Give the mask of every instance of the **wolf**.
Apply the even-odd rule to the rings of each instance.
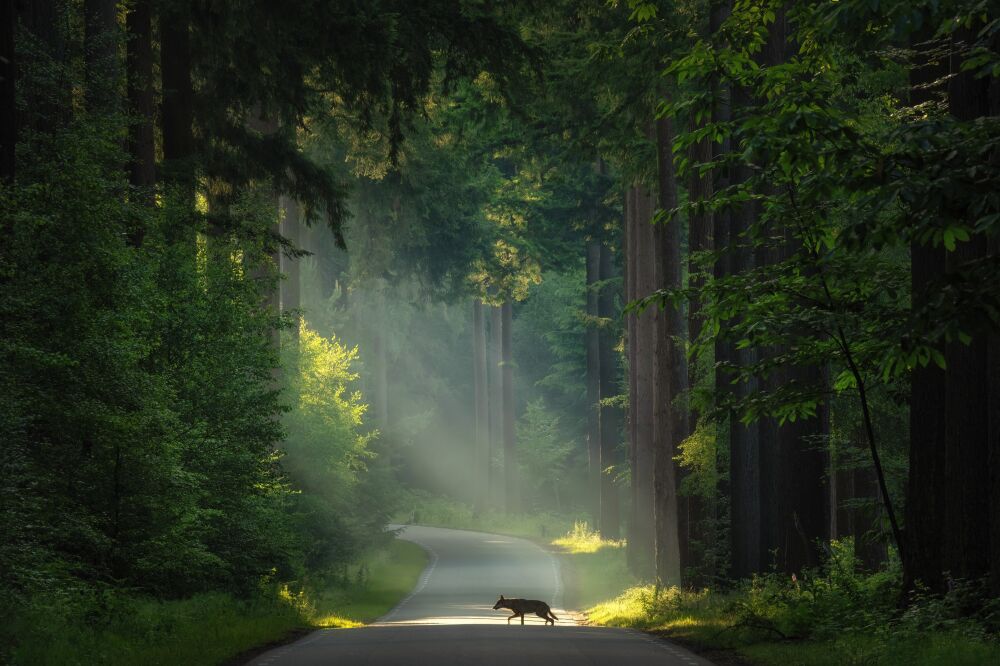
[[[511,619],[520,616],[521,620],[521,625],[524,625],[525,613],[533,613],[545,620],[545,623],[554,626],[555,622],[558,618],[553,614],[548,604],[542,601],[519,598],[505,599],[501,593],[499,599],[493,607],[494,611],[505,607],[514,613],[508,617],[507,623],[509,624]]]

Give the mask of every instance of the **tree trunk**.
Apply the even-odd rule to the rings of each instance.
[[[998,378],[989,374],[989,324],[984,319],[979,330],[969,330],[973,340],[967,345],[955,340],[946,346],[945,353],[947,365],[945,399],[946,414],[945,437],[946,446],[944,471],[946,500],[944,513],[945,537],[945,568],[953,578],[974,579],[989,575],[992,556],[990,540],[991,514],[1000,511],[1000,507],[991,506],[990,445],[990,391],[997,388]],[[972,121],[990,114],[990,78],[975,78],[974,73],[960,71],[964,54],[953,53],[950,66],[951,78],[948,84],[949,111],[960,121]],[[952,272],[988,257],[989,241],[984,233],[975,233],[967,242],[961,242],[946,257],[946,270]],[[971,44],[982,24],[960,29],[954,38]]]
[[[744,425],[735,414],[730,419],[729,443],[730,447],[730,532],[732,544],[731,567],[732,578],[746,578],[757,572],[763,571],[767,563],[767,555],[762,551],[761,535],[760,456],[760,429],[757,424]],[[755,264],[754,253],[748,245],[750,241],[746,235],[756,217],[756,205],[752,202],[746,202],[733,212],[728,242],[730,249],[729,269],[733,275],[745,274],[753,269]],[[738,350],[732,349],[729,358],[738,367],[756,363],[756,351],[751,346]],[[745,89],[737,87],[732,90],[732,105],[736,108],[749,107],[751,100]],[[737,385],[733,389],[738,400],[757,390],[756,378]],[[749,168],[741,163],[734,168],[733,177],[734,184],[745,182],[750,176]]]
[[[13,182],[16,170],[15,149],[17,138],[16,93],[15,36],[17,21],[14,0],[0,0],[0,117],[5,119],[0,125],[0,183]],[[5,220],[4,227],[8,226]]]
[[[588,458],[588,494],[592,503],[591,507],[592,523],[597,529],[601,524],[602,473],[600,407],[601,392],[599,331],[597,321],[599,314],[599,296],[596,286],[600,278],[601,247],[599,242],[593,240],[587,244],[586,277],[587,318],[586,339],[586,391]]]
[[[904,590],[911,591],[920,583],[933,591],[943,591],[944,587],[941,535],[944,531],[944,506],[946,377],[944,370],[932,363],[925,367],[916,366],[911,373],[909,463],[904,523],[905,527]],[[934,296],[929,291],[930,284],[944,272],[944,249],[914,242],[911,246],[911,280],[912,308],[916,310],[927,305]],[[911,103],[915,105],[930,101],[934,95],[924,87],[948,72],[942,65],[928,63],[922,57],[910,73]],[[933,35],[933,29],[928,27],[924,33],[913,37],[915,47]]]
[[[712,240],[714,249],[719,252],[713,270],[713,278],[722,279],[731,272],[732,218],[730,209],[715,210],[712,220]],[[729,378],[725,369],[726,365],[734,360],[736,351],[732,341],[722,336],[716,335],[714,345],[714,390],[718,393],[728,384]],[[713,120],[718,123],[727,123],[731,118],[731,88],[715,79],[712,83],[714,96]],[[721,28],[730,13],[731,0],[716,0],[711,6],[709,32],[713,41],[722,41]],[[720,468],[729,463],[730,429],[731,416],[715,425],[717,457]],[[723,468],[717,490],[720,501],[715,504],[715,519],[729,525],[728,503],[722,498],[731,498],[731,492],[729,470]],[[727,165],[713,171],[713,192],[725,191],[730,186],[730,170]],[[730,140],[727,135],[722,142],[712,144],[713,159],[718,160],[731,150]],[[715,571],[719,576],[723,571]],[[716,535],[713,531],[713,542]]]
[[[819,408],[816,417],[773,425],[774,440],[761,443],[763,499],[768,516],[764,523],[765,541],[764,547],[767,552],[776,552],[778,568],[788,573],[801,572],[804,568],[818,565],[818,554],[816,541],[825,539],[829,531],[827,517],[827,500],[824,487],[827,462],[824,450],[828,409],[824,405]],[[822,372],[816,368],[795,368],[783,368],[775,373],[776,379],[784,384],[816,385],[822,382]]]
[[[195,180],[194,166],[191,162],[194,150],[193,125],[193,89],[191,77],[191,50],[189,29],[190,19],[187,9],[163,7],[159,17],[160,51],[160,66],[162,86],[161,126],[162,130],[163,172],[164,181],[179,188],[178,196],[183,198],[185,207],[192,206]],[[171,232],[172,240],[178,240],[189,235],[183,228],[173,228]]]
[[[687,365],[682,341],[685,333],[685,324],[681,309],[667,302],[660,319],[662,326],[657,333],[655,347],[654,380],[654,500],[657,578],[663,585],[680,585],[686,553],[686,542],[682,541],[681,512],[678,499],[678,477],[675,459],[680,444],[687,435],[687,413],[677,400],[687,384]],[[675,219],[654,224],[654,273],[657,289],[675,289],[681,287],[681,245],[680,222]],[[656,121],[656,142],[658,161],[659,209],[665,212],[676,207],[677,197],[672,157],[673,130],[670,118],[663,118]]]
[[[656,307],[646,309],[641,315],[633,315],[635,332],[633,357],[635,417],[635,465],[632,471],[635,501],[629,547],[635,550],[634,563],[636,575],[647,580],[655,577],[654,463],[655,345],[662,315]],[[636,185],[631,188],[633,205],[632,236],[630,243],[634,280],[632,300],[646,297],[655,291],[653,211],[655,207],[653,196],[646,188]]]
[[[153,189],[155,183],[154,120],[155,115],[153,82],[152,19],[150,0],[136,0],[127,12],[126,23],[128,36],[126,44],[127,94],[131,119],[128,130],[129,182],[137,199],[148,206],[155,205],[155,193]],[[142,227],[135,227],[129,234],[130,243],[136,247],[142,244],[145,231]]]
[[[509,515],[519,511],[519,498],[517,486],[517,471],[513,382],[512,337],[512,302],[508,300],[503,303],[501,310],[502,319],[501,330],[503,418],[503,439],[506,510]]]
[[[621,407],[603,404],[600,407],[600,465],[601,512],[600,529],[603,538],[615,540],[620,539],[620,512],[619,491],[613,475],[604,470],[618,465],[618,452],[622,420]],[[601,322],[599,338],[600,400],[603,401],[618,394],[619,366],[615,351],[618,341],[614,324],[617,319],[614,302],[615,287],[608,283],[617,277],[613,256],[608,245],[601,245],[599,258],[601,286],[598,305]]]
[[[709,210],[691,212],[688,218],[689,272],[689,286],[692,294],[688,306],[687,335],[692,342],[700,337],[704,320],[700,291],[704,285],[704,280],[697,275],[703,269],[694,259],[696,253],[712,250],[713,215]],[[706,506],[703,498],[693,494],[680,496],[680,507],[687,514],[680,521],[687,529],[685,535],[681,535],[681,542],[687,544],[686,553],[682,549],[682,562],[686,568],[694,568],[704,573],[704,566],[697,566],[705,559],[698,555],[703,552],[710,534],[705,528]],[[712,142],[707,138],[693,145],[690,151],[690,160],[694,168],[690,178],[689,191],[689,201],[699,203],[708,201],[713,196],[713,182],[710,174],[702,175],[696,165],[712,162]],[[687,390],[692,392],[703,373],[699,359],[688,365]],[[688,432],[694,432],[698,424],[698,413],[693,408],[688,411]],[[681,468],[678,476],[681,483],[688,476],[689,470]],[[699,579],[693,579],[688,583],[694,587],[700,587],[703,581]]]
[[[474,369],[473,367],[475,414],[475,427],[473,440],[475,465],[478,471],[474,476],[477,489],[475,499],[477,509],[480,513],[488,508],[490,499],[489,494],[489,462],[487,383],[485,324],[482,302],[477,299],[473,301],[473,319],[472,328]]]
[[[1000,597],[1000,332],[995,331],[989,332],[987,370],[990,379],[988,428],[989,436],[989,463],[991,479],[990,498],[991,587],[994,596]],[[992,256],[1000,256],[1000,238],[994,236],[990,250]],[[1000,103],[996,103],[992,110],[994,116],[1000,113]],[[994,100],[1000,100],[1000,90],[994,89]],[[994,81],[995,88],[1000,86]]]

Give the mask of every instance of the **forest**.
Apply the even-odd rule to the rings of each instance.
[[[252,0],[0,0],[0,341],[0,663],[196,663],[177,657],[115,657],[98,643],[111,632],[161,636],[199,612],[279,622],[269,632],[284,635],[335,591],[368,581],[393,539],[386,525],[462,513],[469,529],[531,524],[531,538],[550,540],[571,527],[621,553],[630,586],[651,586],[653,615],[661,594],[724,596],[739,628],[763,640],[819,640],[832,633],[938,632],[983,650],[965,659],[905,663],[977,663],[1000,653],[1000,10],[992,0],[306,0],[289,4]],[[275,635],[243,636],[204,663],[218,663]],[[897,663],[844,657],[828,663]]]

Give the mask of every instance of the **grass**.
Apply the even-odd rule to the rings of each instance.
[[[9,655],[0,654],[0,663],[8,656],[10,664],[53,665],[66,666],[100,664],[111,666],[142,664],[152,666],[180,664],[202,666],[218,664],[256,646],[278,641],[298,631],[319,627],[358,627],[385,614],[413,589],[428,559],[424,550],[412,543],[395,539],[388,548],[347,569],[346,579],[316,595],[305,593],[291,594],[287,586],[245,602],[223,593],[202,594],[185,600],[161,601],[118,592],[102,594],[82,590],[78,596],[36,600],[8,626],[0,627],[0,640],[15,644]]]
[[[586,522],[577,522],[566,535],[552,541],[551,545],[559,555],[566,580],[566,606],[584,608],[616,596],[631,585],[635,585],[637,581],[628,570],[625,555],[625,541],[601,540],[599,533],[589,530]]]
[[[844,617],[845,628],[839,631],[831,627],[798,625],[802,634],[791,633],[796,621],[783,615],[800,611],[778,599],[753,599],[761,590],[747,587],[725,594],[709,592],[682,592],[676,588],[657,590],[652,586],[637,586],[588,609],[588,620],[593,624],[641,629],[702,649],[721,650],[737,654],[748,663],[763,666],[969,666],[1000,662],[1000,645],[969,624],[956,623],[954,628],[925,628],[902,621],[847,628],[852,622]],[[820,613],[799,621],[816,621]]]
[[[153,665],[190,664],[194,666],[216,664],[253,646],[278,640],[304,625],[305,620],[298,608],[273,597],[244,603],[222,593],[200,595],[184,600],[165,601],[121,596],[114,598],[112,608],[93,608],[84,600],[39,600],[9,631],[19,642],[11,656],[11,664],[65,665],[104,664],[111,665],[146,664]]]
[[[379,554],[364,565],[367,581],[364,585],[354,585],[345,589],[330,589],[316,601],[312,624],[321,627],[352,627],[369,623],[388,612],[414,588],[420,575],[428,563],[427,552],[413,543],[397,539],[391,543],[388,550]]]

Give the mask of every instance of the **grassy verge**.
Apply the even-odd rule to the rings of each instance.
[[[572,608],[588,608],[602,601],[615,597],[628,587],[637,583],[635,577],[628,571],[625,555],[625,542],[604,540],[596,533],[589,531],[586,523],[577,523],[566,535],[552,541],[551,545],[559,555],[564,574],[566,606]]]
[[[355,577],[360,583],[345,587],[329,589],[317,599],[311,613],[313,625],[323,627],[352,627],[369,623],[388,612],[414,588],[421,573],[428,563],[427,553],[415,544],[397,539],[392,542],[388,550],[377,555],[358,569]]]
[[[968,604],[976,593],[974,586],[959,589],[952,598],[918,600],[902,615],[895,606],[898,590],[898,572],[886,571],[868,575],[855,573],[852,551],[848,548],[836,552],[824,569],[794,579],[778,574],[763,575],[723,593],[709,591],[683,592],[676,588],[658,589],[650,585],[632,587],[587,609],[588,620],[593,624],[642,629],[686,644],[697,650],[736,655],[745,663],[767,666],[967,666],[1000,662],[1000,645],[996,631],[996,604],[987,602],[980,614],[969,614]]]
[[[221,593],[205,594],[182,600],[162,601],[114,592],[99,594],[91,590],[52,599],[36,599],[2,629],[2,640],[14,646],[8,655],[10,663],[65,666],[99,664],[112,666],[141,664],[153,666],[183,664],[193,666],[219,664],[253,647],[279,641],[299,631],[317,627],[352,627],[367,623],[386,613],[413,588],[428,559],[424,551],[412,543],[396,540],[386,549],[343,571],[341,579],[320,594],[292,593],[285,587],[246,601]]]
[[[587,614],[593,624],[643,629],[703,649],[737,652],[747,663],[780,666],[969,666],[1000,662],[1000,645],[968,627],[923,629],[905,622],[889,623],[862,628],[802,627],[807,635],[781,635],[789,628],[779,609],[774,607],[769,615],[749,616],[745,609],[754,593],[745,590],[729,594],[697,593],[681,593],[674,589],[658,592],[651,586],[631,588],[616,598],[593,606]]]

